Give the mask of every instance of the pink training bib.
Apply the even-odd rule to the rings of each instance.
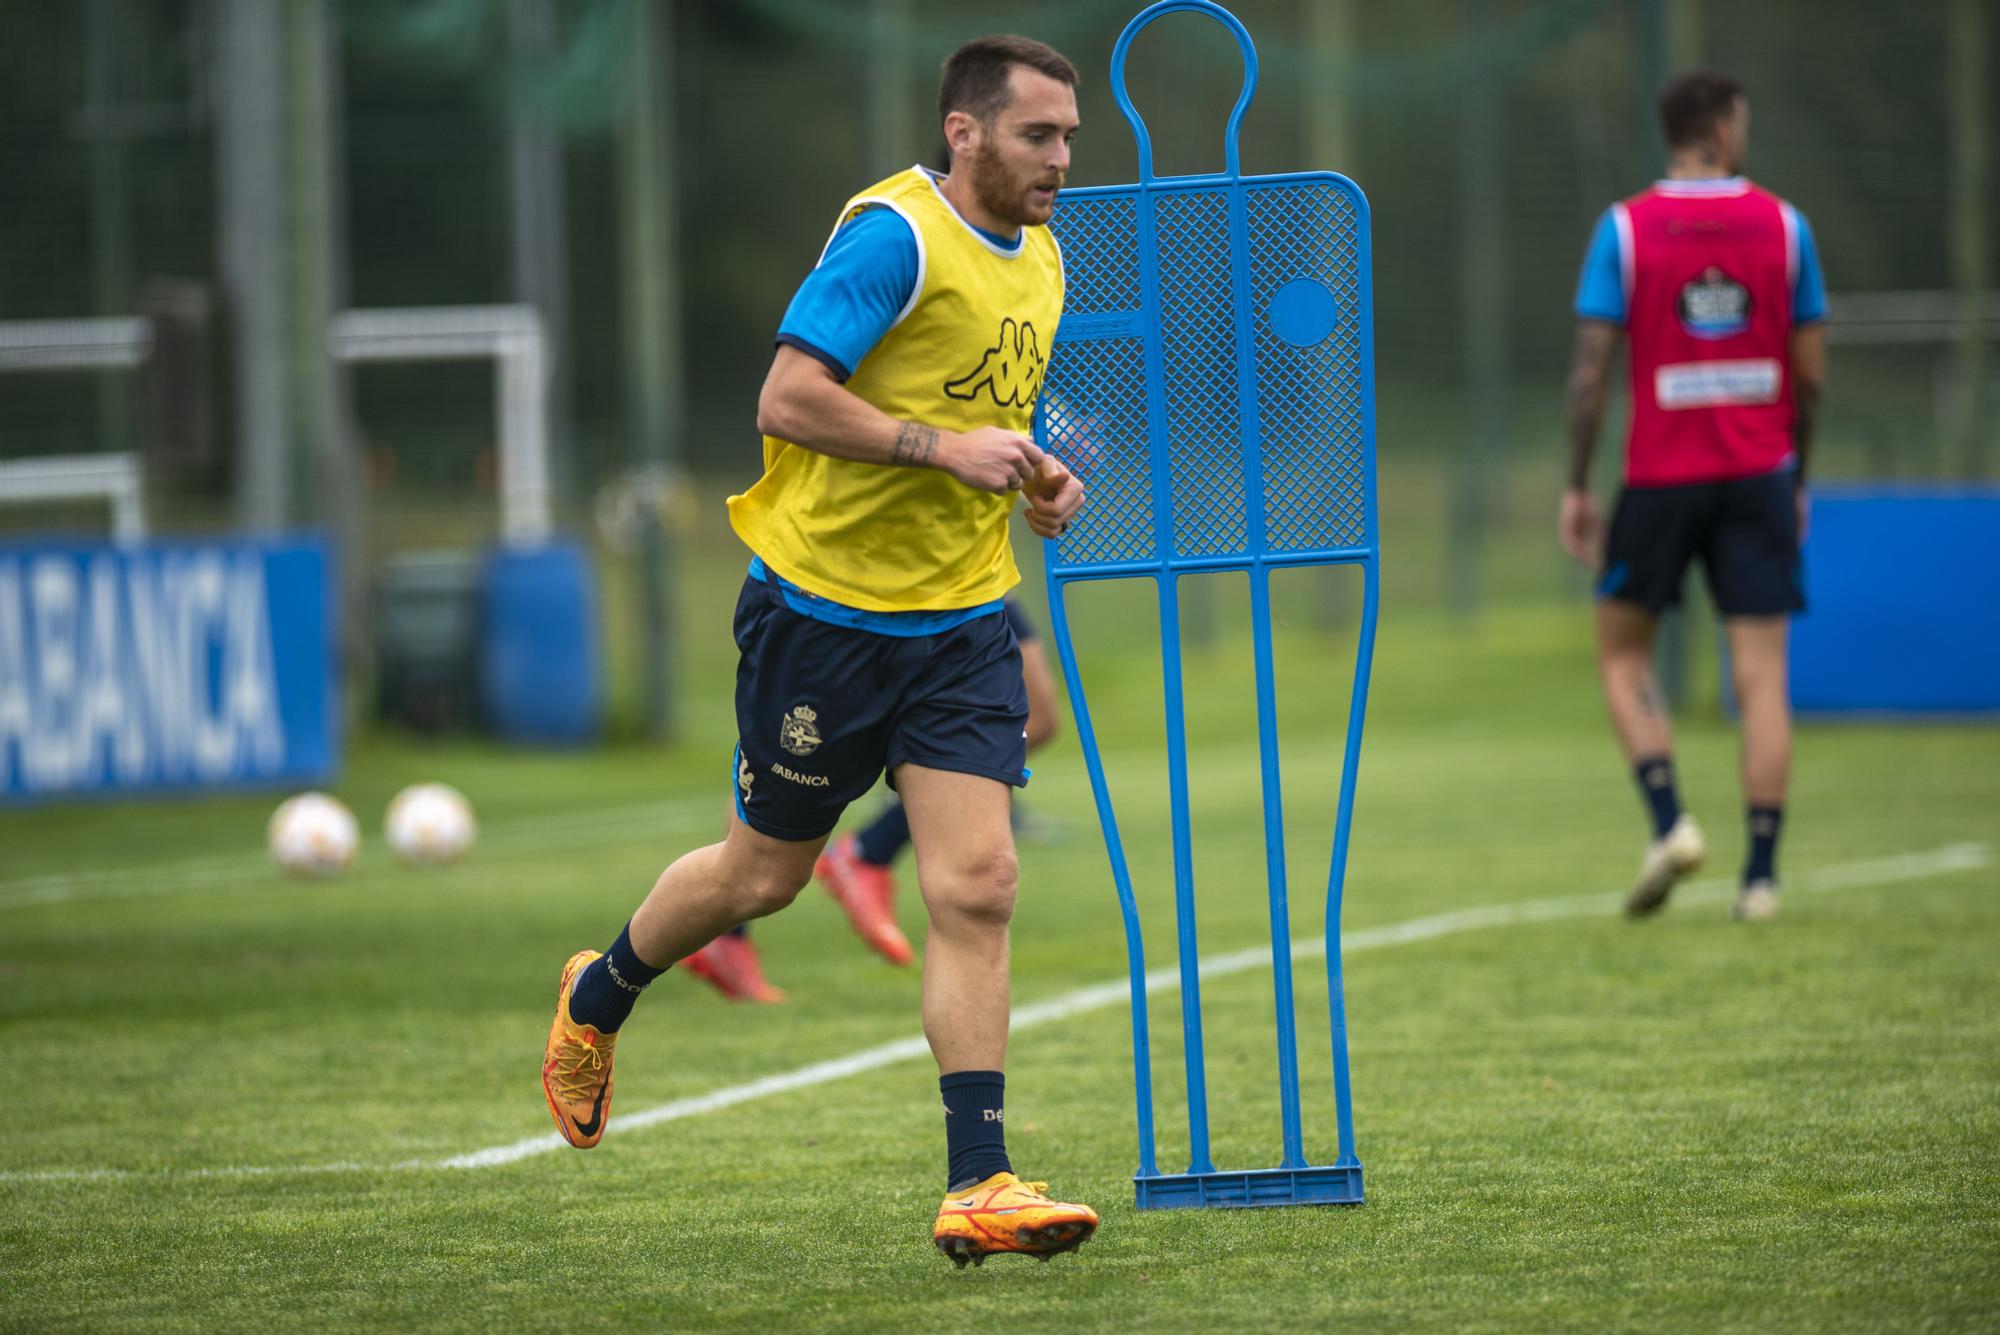
[[[1769,473],[1786,465],[1793,455],[1790,343],[1793,287],[1800,258],[1796,214],[1778,197],[1739,179],[1730,181],[1660,182],[1614,208],[1626,301],[1631,406],[1625,476],[1629,485],[1652,486],[1727,481]]]

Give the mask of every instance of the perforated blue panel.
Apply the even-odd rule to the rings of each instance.
[[[1247,549],[1246,505],[1230,274],[1226,259],[1229,252],[1228,197],[1222,190],[1157,195],[1156,243],[1161,257],[1159,273],[1162,365],[1167,408],[1164,434],[1172,481],[1173,551],[1179,555],[1239,554]]]
[[[1137,234],[1137,201],[1129,197],[1109,196],[1065,202],[1064,212],[1081,239],[1082,269],[1074,269],[1069,248],[1064,249],[1066,289],[1064,323],[1098,335],[1091,342],[1073,341],[1076,356],[1066,357],[1060,339],[1054,347],[1037,410],[1043,443],[1084,480],[1090,492],[1090,521],[1074,523],[1061,546],[1091,564],[1152,560],[1156,553],[1146,408],[1145,348],[1137,321],[1141,287]],[[1067,387],[1051,392],[1048,385],[1058,379]]]
[[[1070,270],[1065,252],[1066,313],[1074,314],[1136,310],[1140,303],[1140,274],[1138,254],[1136,200],[1112,197],[1077,201],[1075,225],[1090,235],[1081,270]]]
[[[1372,546],[1373,524],[1368,512],[1370,444],[1367,428],[1370,389],[1364,359],[1368,334],[1362,271],[1365,243],[1351,193],[1330,185],[1251,187],[1246,193],[1254,310],[1264,316],[1281,288],[1304,277],[1329,291],[1336,322],[1332,333],[1319,343],[1301,347],[1280,336],[1266,317],[1256,324],[1256,371],[1260,386],[1266,544],[1273,551]]]
[[[1077,356],[1069,366],[1060,345],[1050,363],[1049,380],[1066,377],[1068,390],[1051,393],[1045,382],[1041,403],[1045,421],[1044,444],[1085,481],[1089,496],[1086,515],[1073,523],[1059,547],[1068,562],[1102,564],[1151,560],[1156,552],[1148,436],[1145,423],[1146,386],[1143,343],[1137,338],[1106,339],[1090,345],[1090,357]]]
[[[1267,555],[1334,559],[1373,548],[1376,529],[1371,507],[1372,434],[1365,205],[1351,183],[1333,174],[1245,179],[1217,187],[1107,187],[1064,192],[1050,226],[1063,247],[1068,295],[1043,394],[1042,442],[1086,481],[1091,499],[1055,550],[1055,570],[1193,559],[1204,567]]]

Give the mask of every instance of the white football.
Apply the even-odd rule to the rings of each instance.
[[[357,821],[346,806],[326,793],[308,792],[289,798],[276,809],[267,825],[267,847],[275,863],[290,874],[307,877],[329,876],[345,869],[353,862],[358,848],[359,837]]]
[[[443,783],[428,783],[406,787],[390,803],[385,816],[385,833],[390,847],[404,862],[420,865],[437,865],[453,861],[468,851],[476,836],[476,824],[471,805],[459,791]]]

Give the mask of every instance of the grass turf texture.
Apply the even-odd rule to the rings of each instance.
[[[1137,1214],[1130,1207],[1134,1143],[1126,1018],[1113,1008],[1023,1032],[1011,1048],[1010,1144],[1019,1167],[1104,1212],[1099,1238],[1046,1266],[1008,1258],[959,1274],[928,1245],[943,1159],[933,1070],[921,1060],[492,1169],[393,1169],[547,1132],[535,1071],[556,973],[569,949],[607,941],[665,858],[714,832],[727,791],[728,712],[704,703],[682,748],[551,757],[363,738],[340,787],[373,837],[392,790],[420,777],[457,783],[480,805],[484,842],[456,868],[406,871],[372,837],[352,874],[318,885],[278,879],[257,856],[269,798],[0,814],[0,1026],[13,1114],[0,1134],[0,1323],[7,1328],[511,1327],[947,1328],[1012,1317],[1078,1328],[1545,1328],[1944,1328],[1990,1326],[2000,1314],[2000,994],[1989,956],[2000,914],[1993,867],[1792,899],[1771,928],[1738,927],[1718,904],[1681,904],[1644,926],[1604,915],[1477,931],[1354,955],[1346,975],[1365,1209]],[[1416,614],[1385,623],[1357,817],[1346,922],[1355,930],[1456,908],[1618,889],[1634,863],[1643,820],[1600,720],[1581,607],[1493,613],[1473,632]],[[790,1006],[734,1009],[676,973],[655,986],[626,1035],[612,1117],[916,1033],[916,980],[850,943],[833,903],[812,890],[756,933]],[[1802,733],[1787,873],[1991,837],[2000,788],[1992,729],[1819,727]],[[1070,737],[1037,758],[1028,800],[1067,828],[1061,842],[1026,846],[1014,951],[1017,1006],[1122,975],[1123,949],[1081,766]],[[1203,949],[1219,953],[1265,940],[1256,759],[1245,733],[1247,668],[1223,601],[1216,647],[1189,661]],[[1315,933],[1346,681],[1341,637],[1287,628],[1280,649],[1297,933]],[[1267,973],[1209,983],[1210,1094],[1221,1166],[1266,1167],[1278,1158]],[[1141,807],[1125,828],[1149,907],[1149,963],[1171,963],[1149,669],[1108,649],[1091,681],[1118,785]],[[1731,733],[1697,715],[1681,733],[1682,782],[1726,874],[1742,852]],[[1332,1156],[1317,963],[1299,971],[1309,1151]],[[1185,1162],[1175,1002],[1153,999],[1164,1168]],[[1105,606],[1087,624],[1109,644],[1144,624]],[[692,672],[703,701],[727,699],[718,653]]]

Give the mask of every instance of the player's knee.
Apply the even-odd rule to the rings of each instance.
[[[1012,847],[1003,845],[962,855],[931,873],[932,888],[929,897],[940,913],[975,926],[1004,927],[1010,922],[1014,909],[1018,879],[1018,865]]]
[[[1622,609],[1612,610],[1607,604],[1600,604],[1596,632],[1596,644],[1599,662],[1606,674],[1649,669],[1653,653],[1655,630],[1653,621]]]
[[[1763,662],[1738,660],[1732,663],[1732,683],[1739,701],[1760,703],[1781,701],[1787,697],[1787,681],[1783,662],[1768,664]]]
[[[753,861],[729,869],[725,889],[734,908],[746,918],[768,916],[789,906],[810,878],[810,870],[771,862]]]
[[[1600,674],[1606,683],[1612,685],[1641,685],[1651,680],[1652,662],[1650,651],[1630,646],[1607,646],[1600,649],[1599,656]]]
[[[794,901],[804,884],[803,880],[767,876],[750,881],[743,901],[751,908],[753,916],[767,916],[786,908]]]

